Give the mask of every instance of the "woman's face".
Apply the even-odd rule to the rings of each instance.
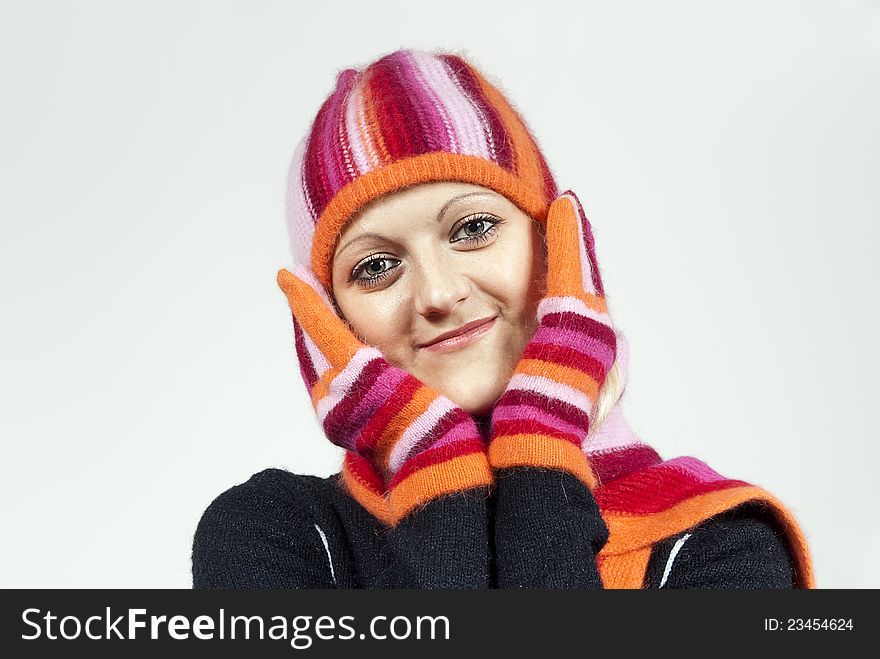
[[[341,236],[333,259],[332,290],[339,308],[361,341],[379,348],[389,363],[404,369],[475,416],[487,413],[502,394],[526,345],[536,328],[536,305],[544,293],[546,265],[542,228],[507,198],[487,188],[467,183],[433,182],[409,187],[374,200],[348,223]],[[462,327],[481,324],[477,329],[462,335]],[[451,333],[460,336],[437,343],[439,337]]]

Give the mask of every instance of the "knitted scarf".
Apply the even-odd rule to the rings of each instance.
[[[711,517],[747,503],[758,504],[771,515],[782,531],[794,564],[796,588],[815,588],[811,556],[805,537],[791,511],[779,500],[766,490],[742,480],[724,477],[696,457],[686,456],[665,460],[650,446],[642,441],[626,422],[619,399],[604,420],[588,439],[585,452],[598,479],[598,485],[593,493],[609,532],[609,540],[597,557],[597,566],[606,589],[642,588],[651,552],[656,544],[695,527]],[[343,485],[378,518],[387,517],[381,483],[370,476],[374,472],[352,452],[347,452],[341,474]],[[618,364],[621,380],[621,389],[625,390],[628,367],[628,344],[623,334],[618,332]]]

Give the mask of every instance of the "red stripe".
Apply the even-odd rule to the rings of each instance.
[[[481,438],[478,436],[473,439],[464,440],[428,450],[414,456],[402,466],[400,470],[389,480],[387,488],[391,490],[408,476],[423,468],[439,463],[448,461],[459,456],[485,452],[485,446]]]
[[[362,403],[363,399],[372,389],[376,384],[377,379],[390,367],[387,361],[380,357],[376,357],[366,364],[346,395],[340,400],[326,417],[324,421],[324,430],[328,437],[335,443],[345,448],[354,448],[354,440],[360,430],[373,414],[373,410],[362,410],[368,417],[360,420],[358,424],[352,415]]]
[[[511,420],[505,419],[493,424],[493,438],[521,434],[535,434],[546,435],[568,441],[577,446],[580,446],[582,439],[587,435],[584,431],[584,437],[579,437],[542,423],[535,419],[525,418],[523,419]]]
[[[375,448],[390,422],[411,400],[416,391],[422,386],[421,382],[411,375],[405,378],[385,403],[381,406],[359,434],[355,440],[355,446],[357,451],[371,459],[374,457]]]
[[[530,138],[532,142],[539,161],[539,165],[543,180],[543,187],[545,200],[550,201],[555,199],[558,195],[558,191],[557,184],[550,168],[534,138],[530,132]]]
[[[435,443],[438,442],[447,434],[462,423],[474,424],[472,417],[460,408],[457,407],[450,410],[440,418],[430,430],[413,446],[409,450],[406,460],[410,457],[422,452]],[[476,436],[479,433],[475,426],[473,431]]]
[[[459,57],[454,55],[441,55],[440,59],[444,61],[451,75],[455,77],[488,121],[491,138],[494,144],[496,160],[499,165],[511,173],[518,173],[515,152],[508,132],[496,110],[483,93],[479,81],[473,74],[469,65]],[[486,140],[488,146],[488,138]]]
[[[605,482],[614,480],[635,470],[642,469],[659,463],[663,460],[654,449],[647,445],[640,445],[631,447],[603,452],[592,453],[588,456],[595,472],[600,481]]]
[[[604,343],[613,349],[616,345],[616,337],[614,331],[609,325],[571,311],[563,311],[550,313],[544,316],[541,321],[541,326],[571,330],[581,332]]]
[[[523,358],[537,359],[574,368],[589,375],[596,382],[601,385],[604,381],[607,375],[603,364],[589,354],[573,349],[549,343],[542,343],[530,342],[523,353]]]
[[[352,153],[351,141],[348,132],[346,117],[347,105],[351,93],[354,88],[358,73],[355,69],[347,69],[338,75],[336,95],[342,95],[338,108],[338,117],[336,121],[336,139],[330,144],[335,146],[338,140],[339,176],[341,180],[336,184],[343,187],[360,175]],[[344,89],[344,93],[340,91],[340,86]]]
[[[380,496],[384,496],[385,490],[385,486],[383,480],[368,460],[351,451],[348,450],[346,458],[350,471],[354,474],[371,490]]]
[[[403,52],[399,51],[388,56],[385,66],[389,74],[388,79],[389,94],[396,101],[403,123],[397,128],[405,132],[410,146],[407,156],[418,155],[429,152],[433,149],[429,142],[429,135],[432,129],[429,125],[425,125],[417,107],[413,101],[413,95],[418,93],[419,84],[410,72],[406,56]]]
[[[315,383],[318,379],[312,360],[311,356],[305,344],[304,334],[301,326],[295,315],[291,313],[293,321],[295,344],[300,372],[307,386],[310,395]]]
[[[597,502],[602,509],[641,515],[661,512],[691,497],[709,492],[748,484],[743,481],[728,479],[707,482],[699,480],[692,475],[673,466],[669,467],[663,463],[641,470],[605,484],[594,492]]]
[[[312,126],[304,160],[303,174],[308,196],[312,201],[315,207],[315,211],[319,217],[334,194],[323,158],[323,143],[326,138],[326,127],[329,117],[332,96],[326,100],[317,114]]]
[[[370,67],[373,73],[369,81],[369,89],[381,133],[393,162],[411,155],[416,151],[411,133],[415,131],[407,130],[407,119],[406,110],[408,105],[405,99],[406,94],[395,88],[394,81],[394,75],[390,62],[387,57],[378,61]]]
[[[593,285],[596,291],[601,297],[605,296],[604,288],[602,282],[595,251],[594,237],[592,231],[591,224],[587,218],[581,202],[575,193],[568,189],[564,194],[569,194],[575,199],[578,211],[580,215],[583,231],[586,250],[591,266],[592,279]]]
[[[589,430],[589,419],[585,410],[561,400],[529,390],[513,389],[504,393],[494,409],[510,405],[532,405],[576,427],[583,428],[585,433]]]

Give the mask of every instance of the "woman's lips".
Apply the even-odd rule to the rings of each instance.
[[[475,342],[488,333],[495,326],[496,317],[463,333],[436,343],[422,347],[423,350],[439,353],[448,352],[462,348]]]

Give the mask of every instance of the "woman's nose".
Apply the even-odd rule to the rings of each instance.
[[[416,311],[423,316],[444,315],[451,313],[459,302],[467,298],[470,293],[470,281],[464,272],[459,271],[444,257],[428,256],[419,259],[413,278],[413,294]]]

